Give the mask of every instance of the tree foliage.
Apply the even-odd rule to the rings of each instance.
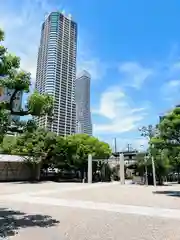
[[[149,126],[145,126],[140,129],[141,133],[141,135],[147,138],[149,146],[147,150],[146,156],[143,156],[144,153],[140,153],[137,158],[138,170],[142,173],[140,174],[144,174],[145,170],[145,166],[146,168],[149,176],[152,175],[152,158],[153,156],[156,173],[156,178],[160,185],[161,183],[162,185],[164,177],[167,176],[168,172],[170,168],[169,159],[167,154],[167,150],[165,146],[165,141],[160,136],[160,132],[159,125],[154,126],[150,125]]]
[[[1,152],[3,153],[7,153],[7,154],[11,153],[12,149],[14,149],[16,142],[16,137],[14,136],[6,135],[3,139],[1,146]]]
[[[136,156],[136,161],[137,167],[136,171],[140,173],[140,174],[142,177],[145,172],[145,167],[149,165],[149,161],[145,161],[148,160],[149,160],[146,156],[146,152],[139,152]]]
[[[149,140],[157,134],[157,127],[155,127],[152,125],[147,125],[149,126],[144,126],[141,128],[139,128],[139,130],[141,134],[141,136],[145,137]]]
[[[162,118],[162,119],[156,127],[156,129],[155,134],[150,134],[154,131],[152,131],[152,127],[148,128],[144,127],[143,133],[148,131],[149,140],[149,148],[148,150],[150,154],[154,157],[154,160],[156,168],[156,172],[157,178],[161,181],[163,176],[166,176],[168,172],[174,171],[174,172],[178,173],[178,178],[180,183],[180,107],[175,107],[172,111]]]
[[[72,135],[65,137],[58,136],[51,132],[46,131],[43,129],[38,129],[32,132],[27,131],[20,135],[13,138],[13,145],[11,141],[9,144],[3,145],[4,152],[11,154],[17,155],[21,155],[26,156],[26,160],[32,161],[34,163],[41,161],[42,166],[46,168],[51,167],[57,167],[63,169],[73,169],[83,171],[87,171],[87,164],[88,154],[92,154],[93,158],[103,159],[109,157],[111,153],[111,149],[107,143],[99,141],[97,138],[89,136],[85,134],[80,134]]]
[[[75,166],[76,166],[82,169],[82,168],[87,169],[87,164],[88,154],[92,154],[92,157],[98,159],[104,159],[109,157],[111,153],[111,150],[108,144],[104,142],[98,140],[97,138],[89,136],[85,134],[75,134],[77,135],[72,135],[67,137],[66,140],[68,144],[69,149],[71,149],[71,151],[69,152],[74,153],[69,155],[73,157],[73,159],[72,160]]]
[[[167,114],[159,124],[158,129],[159,127],[159,132],[160,132],[158,141],[160,142],[158,143],[161,147],[162,149],[166,149],[166,154],[169,160],[170,164],[174,170],[175,171],[178,173],[178,180],[180,183],[180,107],[176,107],[168,114]],[[157,138],[152,141],[157,142]]]
[[[178,146],[180,143],[180,107],[177,107],[173,109],[173,111],[166,115],[163,119],[159,124],[160,136],[166,143],[167,144],[173,146]]]
[[[4,136],[8,131],[17,132],[21,132],[24,130],[31,129],[32,125],[32,121],[24,122],[22,123],[12,122],[12,116],[24,116],[29,115],[33,116],[52,115],[53,100],[52,97],[47,94],[40,94],[36,91],[29,96],[25,107],[20,109],[15,108],[15,101],[18,100],[19,94],[28,93],[30,92],[31,80],[31,76],[29,72],[26,72],[20,69],[20,59],[16,56],[9,53],[7,49],[3,46],[4,34],[0,28],[0,84],[1,96],[5,90],[8,90],[9,99],[0,102],[0,141],[2,142]]]

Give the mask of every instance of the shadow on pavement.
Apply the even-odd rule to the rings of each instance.
[[[176,197],[180,197],[180,191],[155,191],[152,193],[157,194],[164,194],[168,196]]]
[[[60,222],[56,220],[51,218],[50,216],[44,215],[34,214],[36,215],[28,215],[22,212],[16,211],[11,210],[6,208],[0,208],[0,238],[4,238],[16,235],[21,228],[35,227],[39,227],[44,228],[51,227],[56,225]]]
[[[53,182],[51,181],[10,181],[7,183],[16,184],[43,184],[49,182]]]

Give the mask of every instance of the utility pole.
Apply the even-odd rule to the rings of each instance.
[[[117,147],[116,136],[114,139],[115,149],[115,154],[117,151]]]
[[[128,144],[127,147],[129,153],[131,150],[131,144]]]

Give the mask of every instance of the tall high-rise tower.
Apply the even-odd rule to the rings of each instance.
[[[92,135],[92,124],[91,120],[90,101],[90,81],[91,77],[89,73],[86,71],[82,71],[78,76],[76,80],[76,90],[75,94],[76,104],[76,133],[84,133],[90,135]]]
[[[36,78],[36,82],[35,89],[40,93],[47,93],[53,96],[54,102],[53,117],[53,121],[50,121],[47,116],[44,116],[39,118],[35,118],[37,122],[39,127],[47,128],[48,130],[56,133],[59,135],[66,135],[75,133],[76,115],[75,100],[74,96],[75,92],[76,64],[77,35],[77,24],[72,20],[70,15],[66,17],[65,15],[59,12],[51,12],[47,17],[45,21],[42,25],[40,44],[38,55],[37,69]]]

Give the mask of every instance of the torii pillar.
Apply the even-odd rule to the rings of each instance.
[[[120,167],[120,182],[123,186],[125,183],[125,177],[124,173],[125,169],[124,162],[124,156],[122,152],[119,156],[120,165],[119,163]]]
[[[88,183],[92,183],[92,156],[90,153],[88,156]]]

